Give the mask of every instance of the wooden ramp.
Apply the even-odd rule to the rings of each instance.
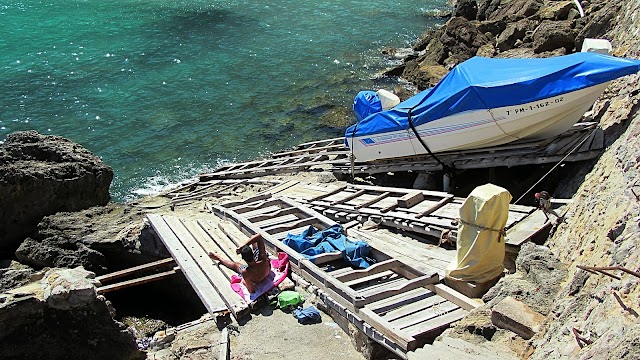
[[[605,142],[603,130],[597,127],[597,123],[578,123],[570,130],[554,138],[536,141],[520,141],[493,147],[468,150],[455,151],[435,154],[439,159],[451,169],[460,170],[542,164],[549,163],[582,161],[597,158],[603,151]],[[413,171],[418,172],[436,172],[443,171],[442,164],[427,155],[422,155],[369,162],[356,162],[352,164],[334,164],[331,170],[335,173],[358,176],[369,175],[380,173]]]
[[[223,266],[214,264],[207,254],[210,250],[236,261],[235,248],[227,237],[218,231],[213,224],[204,220],[186,219],[165,215],[148,214],[147,218],[154,229],[207,309],[210,314],[219,314],[228,311],[237,319],[249,311],[249,305],[244,302],[239,295],[230,288],[230,277],[235,273]]]
[[[356,161],[352,164],[350,150],[344,144],[344,138],[340,137],[311,142],[298,145],[291,150],[275,153],[265,159],[225,165],[212,172],[198,175],[201,182],[216,179],[239,179],[304,171],[321,170],[329,170],[336,174],[364,176],[378,173],[411,171],[416,172],[438,172],[443,171],[442,165],[430,156],[423,155],[366,162]],[[573,162],[597,158],[604,148],[604,132],[593,122],[576,124],[572,129],[552,139],[533,141],[519,141],[498,146],[486,148],[438,153],[438,158],[451,169],[459,170],[555,163],[560,161]]]
[[[214,172],[201,174],[199,175],[200,181],[205,181],[213,179],[250,178],[261,176],[315,170],[333,165],[348,164],[348,157],[349,151],[343,144],[344,138],[335,138],[306,143],[298,145],[291,150],[272,154],[270,158],[262,160],[258,160],[226,165],[219,168]]]
[[[363,223],[368,220],[380,225],[427,235],[454,242],[457,236],[457,220],[459,216],[459,210],[465,199],[443,192],[409,189],[347,184],[322,186],[298,183],[289,187],[272,190],[278,195],[292,198],[334,220],[342,222],[356,221]],[[550,226],[543,213],[530,206],[510,205],[507,225],[506,245],[515,247],[519,246]]]
[[[276,198],[265,195],[260,198],[212,206],[212,211],[223,220],[230,222],[246,235],[259,233],[264,237],[271,252],[282,251],[288,254],[294,271],[319,288],[328,305],[349,319],[360,319],[356,326],[367,327],[366,333],[372,338],[401,356],[419,345],[419,339],[460,319],[478,305],[465,296],[439,283],[437,272],[423,272],[386,253],[385,249],[370,243],[371,249],[369,256],[376,262],[367,269],[354,269],[344,260],[341,253],[322,254],[310,259],[303,256],[283,243],[288,234],[300,234],[311,225],[321,230],[333,226],[336,222],[313,210],[287,198]]]

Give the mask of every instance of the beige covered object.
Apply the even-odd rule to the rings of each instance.
[[[512,198],[511,194],[504,188],[491,184],[487,184],[475,188],[462,205],[459,211],[460,221],[458,226],[457,247],[457,254],[446,270],[445,277],[457,281],[484,283],[498,278],[502,273],[504,268],[503,263],[505,255],[505,242],[503,230],[507,222],[509,211],[509,204]]]

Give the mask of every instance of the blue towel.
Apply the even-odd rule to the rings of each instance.
[[[310,324],[317,323],[321,321],[321,316],[318,310],[313,306],[305,308],[299,307],[295,310],[293,312],[294,317],[297,319],[300,324]]]
[[[304,256],[313,260],[313,257],[317,255],[330,252],[341,251],[345,260],[353,266],[360,268],[368,268],[370,265],[365,258],[369,254],[370,248],[366,242],[362,241],[353,241],[347,238],[342,232],[342,226],[338,223],[326,229],[321,231],[310,225],[302,234],[298,235],[288,234],[283,243]]]

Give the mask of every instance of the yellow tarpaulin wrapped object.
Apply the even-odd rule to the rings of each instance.
[[[504,269],[505,245],[504,232],[509,212],[509,204],[512,198],[511,194],[504,188],[491,184],[487,184],[475,188],[467,198],[459,210],[460,221],[458,225],[457,252],[455,259],[450,263],[445,273],[445,277],[454,280],[481,283],[487,282],[500,277]]]

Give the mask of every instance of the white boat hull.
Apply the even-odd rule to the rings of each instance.
[[[491,109],[476,110],[457,114],[423,124],[415,128],[418,134],[431,151],[435,153],[448,151],[472,149],[500,145],[522,139],[546,139],[560,134],[571,128],[584,114],[604,91],[609,82],[542,100],[524,104]],[[427,151],[411,129],[372,135],[347,137],[347,142],[357,161],[366,161],[426,154]]]

